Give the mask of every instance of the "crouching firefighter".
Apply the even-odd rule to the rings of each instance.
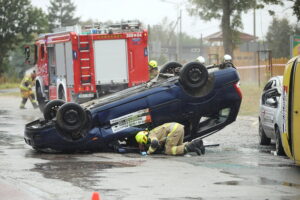
[[[38,107],[37,102],[35,99],[35,96],[32,90],[32,88],[35,84],[36,72],[34,71],[29,75],[25,75],[25,76],[22,81],[19,87],[20,87],[21,97],[22,97],[22,101],[20,105],[20,109],[25,109],[25,105],[28,99],[29,98],[34,108],[36,108]]]
[[[155,128],[150,131],[139,131],[135,137],[140,149],[142,155],[152,154],[158,150],[163,150],[165,154],[170,155],[182,155],[189,152],[195,152],[200,155],[205,153],[205,149],[203,145],[203,141],[200,139],[189,142],[183,143],[184,135],[184,126],[178,123],[173,122],[171,123],[166,123]]]

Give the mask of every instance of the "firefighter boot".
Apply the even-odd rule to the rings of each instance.
[[[185,152],[196,152],[198,155],[205,154],[205,148],[203,144],[203,141],[200,139],[196,140],[194,140],[190,142],[185,145]]]

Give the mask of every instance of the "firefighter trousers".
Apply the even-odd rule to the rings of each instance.
[[[165,154],[172,155],[180,155],[184,154],[184,150],[185,144],[183,143],[184,135],[184,126],[180,124],[176,123],[172,128],[170,133],[168,134],[167,139],[165,145]]]
[[[30,99],[31,102],[34,108],[37,108],[38,107],[37,102],[35,99],[35,95],[34,94],[31,90],[27,91],[21,90],[21,94],[22,100],[20,106],[21,109],[24,109],[25,107],[25,105],[28,99]]]

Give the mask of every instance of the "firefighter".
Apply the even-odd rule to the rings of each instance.
[[[204,65],[205,63],[205,58],[202,56],[198,56],[200,57],[197,57],[196,61],[197,61]]]
[[[184,135],[184,126],[180,124],[175,122],[170,123],[166,123],[155,128],[150,131],[146,131],[148,130],[138,132],[135,138],[139,146],[142,155],[149,155],[153,153],[158,150],[164,150],[164,153],[168,155],[182,155],[188,152],[195,152],[200,155],[205,153],[205,149],[203,145],[203,141],[201,139],[197,139],[191,142],[183,143]]]
[[[233,64],[232,63],[232,57],[230,55],[226,54],[225,54],[223,58],[224,59],[223,63],[220,64],[220,69],[228,68],[232,67],[235,68]]]
[[[158,74],[158,66],[157,61],[153,60],[151,60],[151,62],[150,60],[148,64],[149,68],[150,78],[151,79],[155,78]]]
[[[34,108],[36,108],[38,107],[37,102],[35,99],[35,96],[32,90],[32,88],[35,84],[36,72],[34,71],[29,75],[25,75],[25,76],[22,81],[19,87],[20,87],[21,97],[22,97],[22,101],[20,105],[20,109],[25,109],[25,105],[28,99],[29,98]]]

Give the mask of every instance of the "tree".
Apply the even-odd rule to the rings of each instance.
[[[50,6],[48,9],[48,16],[50,27],[50,29],[67,26],[72,26],[77,24],[78,22],[79,24],[79,17],[74,17],[73,18],[76,7],[71,1],[72,0],[51,0],[50,2]]]
[[[204,20],[208,21],[212,19],[221,19],[221,27],[223,35],[223,39],[224,53],[227,54],[233,54],[235,35],[237,34],[238,28],[242,28],[242,24],[241,17],[242,12],[246,12],[251,9],[256,8],[263,8],[265,4],[282,4],[282,0],[222,0],[189,0],[189,4],[191,8],[188,10],[191,15],[195,15],[199,16]]]
[[[0,76],[7,70],[8,66],[8,56],[11,51],[19,44],[23,41],[30,41],[33,37],[32,33],[39,33],[47,29],[47,22],[45,18],[45,14],[39,9],[32,7],[29,0],[2,0],[0,3],[0,57]]]
[[[294,29],[292,25],[290,25],[288,19],[285,18],[281,19],[273,18],[273,19],[268,29],[267,35],[266,37],[269,49],[272,50],[272,56],[276,58],[285,57],[289,57],[290,55],[290,36],[294,34]]]
[[[298,21],[300,21],[300,0],[288,0],[294,3],[292,7],[293,13],[297,18]]]

